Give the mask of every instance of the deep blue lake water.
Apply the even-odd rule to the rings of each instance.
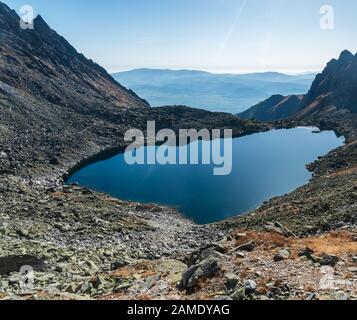
[[[308,182],[313,175],[306,169],[306,165],[332,150],[344,144],[344,138],[338,138],[333,131],[314,132],[314,128],[296,128],[287,130],[276,130],[233,139],[233,165],[231,174],[227,176],[213,176],[214,165],[129,165],[125,163],[124,154],[118,154],[110,159],[93,163],[75,172],[66,183],[77,183],[95,190],[106,193],[123,200],[129,200],[147,203],[155,203],[175,207],[185,216],[201,224],[211,223],[251,211],[273,197],[289,193]],[[211,143],[206,141],[196,141],[200,148],[203,143]]]

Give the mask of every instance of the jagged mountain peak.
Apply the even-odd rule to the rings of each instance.
[[[41,29],[44,30],[51,30],[53,31],[41,15],[37,15],[34,20],[34,26],[35,30],[40,31]]]
[[[339,59],[339,61],[343,61],[352,60],[356,57],[348,50],[345,50],[341,52]]]
[[[332,59],[321,73],[317,75],[309,91],[304,97],[300,96],[296,99],[285,97],[279,99],[273,96],[248,110],[240,115],[244,118],[255,118],[259,120],[278,120],[288,118],[302,118],[327,115],[339,111],[357,113],[357,54],[353,55],[349,50],[343,50],[338,59]]]
[[[323,72],[317,76],[305,98],[302,104],[302,114],[319,112],[323,110],[342,109],[346,109],[356,113],[357,103],[357,56],[353,55],[350,51],[344,50],[339,56],[338,60],[334,59],[329,62]]]
[[[0,1],[0,13],[5,13],[9,14],[14,12],[14,10],[10,9],[6,4]]]
[[[61,36],[48,25],[40,14],[34,19],[34,29],[23,30],[20,25],[20,17],[6,5],[0,2],[0,81],[6,84],[27,92],[43,99],[49,99],[53,103],[80,109],[85,112],[98,109],[102,105],[104,109],[109,105],[119,107],[150,107],[145,100],[139,98],[136,94],[120,85],[100,66],[80,53]],[[22,76],[27,73],[27,77]]]
[[[333,59],[329,62],[327,63],[326,67],[322,72],[321,74],[325,74],[328,72],[336,72],[337,69],[344,68],[345,66],[350,64],[357,60],[357,54],[355,55],[350,52],[351,51],[345,50],[341,52],[338,59]]]
[[[18,23],[19,21],[19,17],[15,11],[11,9],[5,4],[0,1],[0,26],[5,26],[3,25],[10,26],[11,24]]]

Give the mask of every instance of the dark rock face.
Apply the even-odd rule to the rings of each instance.
[[[355,55],[346,50],[341,53],[341,54],[338,60],[334,59],[328,63],[323,72],[317,76],[310,90],[305,97],[302,103],[301,110],[298,114],[299,117],[329,111],[329,109],[346,109],[353,113],[357,113],[357,54]]]
[[[320,259],[320,265],[324,266],[328,266],[335,267],[336,263],[340,260],[339,259],[337,256],[331,255],[323,254],[319,257]]]
[[[180,289],[185,289],[190,290],[197,286],[200,280],[214,277],[220,270],[220,267],[217,261],[213,259],[207,259],[198,264],[193,266],[188,269],[183,273],[181,282],[179,286]]]
[[[255,119],[265,121],[272,121],[286,119],[301,119],[321,117],[342,110],[355,114],[357,113],[357,54],[354,55],[348,51],[343,51],[338,60],[334,59],[329,62],[321,74],[317,75],[308,93],[304,96],[290,96],[286,97],[280,96],[273,96],[239,115],[243,118],[248,119]]]
[[[45,271],[46,267],[45,263],[37,257],[29,255],[17,256],[19,255],[13,255],[15,256],[10,256],[0,257],[0,275],[4,275],[13,272],[19,272],[22,266],[29,266],[33,268],[35,272],[36,271]]]
[[[237,247],[237,251],[245,251],[250,252],[254,250],[256,246],[256,245],[254,241],[250,241],[248,242],[243,244]]]
[[[34,30],[21,30],[20,25],[20,17],[0,1],[0,151],[8,157],[0,157],[0,174],[16,174],[20,171],[29,170],[37,164],[44,166],[58,166],[66,156],[88,148],[95,149],[100,136],[102,141],[108,137],[108,130],[105,134],[103,128],[112,127],[112,131],[118,131],[112,123],[120,117],[120,113],[130,109],[144,110],[149,109],[149,105],[133,93],[120,85],[102,68],[76,51],[67,41],[50,28],[39,15],[34,22]],[[102,125],[110,120],[111,124]]]
[[[120,260],[113,262],[111,265],[111,270],[115,271],[116,270],[128,265],[129,263],[127,261],[121,260]]]
[[[20,19],[15,12],[11,10],[3,4],[0,4],[0,80],[4,83],[43,98],[56,105],[63,105],[85,113],[95,109],[100,105],[111,104],[118,107],[138,107],[145,108],[150,105],[130,91],[121,86],[101,67],[77,52],[66,40],[49,27],[40,15],[34,21],[34,30],[21,30],[20,25]]]
[[[244,119],[258,119],[262,121],[268,121],[281,120],[287,118],[298,111],[304,96],[301,95],[297,96],[289,96],[285,97],[281,95],[274,95],[266,100],[254,106],[245,112],[238,115]]]

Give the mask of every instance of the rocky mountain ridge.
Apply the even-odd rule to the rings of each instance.
[[[148,103],[141,99],[134,93],[121,86],[101,67],[77,52],[66,40],[49,27],[40,15],[35,18],[33,30],[20,28],[20,17],[4,4],[0,4],[0,39],[1,43],[0,54],[0,81],[56,105],[70,106],[84,113],[98,109],[98,105],[111,105],[119,107],[138,107],[145,108],[149,107]]]
[[[334,59],[329,62],[321,74],[317,75],[310,89],[306,95],[302,96],[293,96],[276,98],[272,97],[264,101],[244,112],[240,116],[246,119],[254,119],[266,121],[271,121],[287,119],[304,119],[328,116],[332,113],[349,111],[353,114],[357,114],[357,95],[356,91],[357,85],[357,56],[346,50],[340,54],[339,59]]]
[[[297,96],[294,95],[290,96],[274,95],[260,103],[256,105],[239,115],[243,118],[252,119],[256,118],[262,121],[271,121],[282,120],[288,118],[293,114],[295,114],[300,110],[300,106],[302,101],[304,97],[303,95]]]

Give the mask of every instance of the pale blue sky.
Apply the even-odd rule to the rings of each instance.
[[[142,67],[159,68],[183,68],[207,70],[217,72],[243,72],[272,70],[290,72],[301,72],[309,70],[319,70],[332,58],[338,56],[343,49],[357,52],[357,0],[100,0],[0,0],[17,10],[26,3],[33,6],[36,14],[40,13],[51,26],[73,44],[78,50],[102,65],[110,72]],[[335,10],[335,31],[325,31],[320,29],[320,7],[325,4],[331,4]]]

